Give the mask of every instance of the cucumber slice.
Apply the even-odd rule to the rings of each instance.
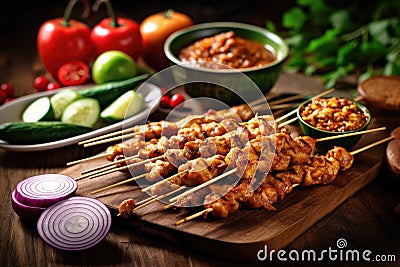
[[[50,102],[50,98],[48,97],[42,97],[37,99],[27,106],[23,112],[22,116],[22,120],[25,122],[29,122],[46,121],[54,120],[54,113]]]
[[[93,128],[99,118],[100,110],[100,105],[97,99],[91,98],[82,98],[77,100],[76,100],[67,106],[64,111],[62,115],[61,121],[65,123],[69,123],[78,125]]]
[[[53,95],[50,99],[51,104],[54,112],[55,119],[59,120],[61,118],[62,114],[67,106],[74,101],[82,97],[81,96],[78,92],[69,89],[65,89]]]
[[[0,124],[0,139],[8,142],[11,144],[26,145],[43,143],[55,141],[75,136],[89,132],[92,128],[89,128],[77,125],[63,123],[59,121],[40,121],[31,123],[18,121],[19,122],[11,122]]]
[[[118,98],[106,108],[101,112],[100,117],[106,120],[111,121],[119,121],[132,116],[140,112],[143,108],[144,102],[142,95],[133,90],[129,90]]]

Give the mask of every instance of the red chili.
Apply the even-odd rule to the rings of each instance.
[[[126,53],[136,60],[140,56],[142,48],[142,40],[138,23],[132,19],[121,17],[116,17],[111,4],[109,0],[97,0],[93,6],[93,10],[97,11],[102,2],[106,5],[107,12],[109,17],[104,19],[94,26],[91,32],[90,36],[98,55],[106,51],[113,50],[118,50]]]

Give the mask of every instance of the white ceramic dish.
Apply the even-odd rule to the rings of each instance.
[[[162,94],[161,89],[157,86],[149,82],[145,82],[138,88],[138,92],[143,96],[145,102],[143,111],[131,117],[117,123],[109,124],[100,121],[96,126],[94,130],[90,132],[61,140],[46,143],[27,145],[14,145],[0,140],[0,148],[10,151],[28,152],[31,151],[40,151],[54,149],[78,143],[80,141],[95,137],[104,134],[137,124],[143,121],[145,122],[148,116],[158,108]],[[50,96],[56,93],[58,90],[56,91],[49,91],[32,94],[20,97],[0,107],[0,124],[2,123],[14,121],[21,121],[21,115],[23,111],[27,106],[30,103],[36,99],[43,96]],[[78,90],[88,88],[87,87],[69,87],[69,88]]]

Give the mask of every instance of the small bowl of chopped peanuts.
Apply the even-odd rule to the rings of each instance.
[[[365,106],[358,102],[342,97],[327,97],[325,98],[318,98],[310,99],[301,104],[297,111],[297,115],[300,127],[303,133],[314,138],[319,138],[356,132],[366,130],[371,122],[371,113]],[[331,141],[321,142],[321,149],[331,148],[334,146],[340,146],[350,150],[360,139],[363,135],[354,135],[348,137],[336,139]]]

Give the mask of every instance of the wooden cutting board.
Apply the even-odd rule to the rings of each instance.
[[[350,197],[377,176],[381,165],[384,153],[382,145],[356,155],[354,164],[351,169],[340,173],[335,181],[328,185],[305,188],[297,187],[281,201],[275,205],[277,210],[273,212],[260,209],[243,209],[226,219],[198,218],[180,225],[176,226],[175,222],[200,210],[195,208],[175,210],[162,210],[166,203],[154,203],[138,211],[134,217],[128,220],[134,231],[138,230],[157,235],[182,246],[214,256],[237,261],[257,261],[257,252],[267,245],[269,251],[273,249],[277,250],[285,247],[305,231],[339,206]],[[108,206],[115,216],[118,212],[118,206],[125,199],[132,198],[139,201],[148,197],[136,183],[125,184],[93,195],[92,191],[128,178],[130,174],[114,173],[91,179],[86,178],[78,181],[77,195],[95,197]],[[74,177],[78,177],[82,171],[108,162],[104,159],[96,159],[67,168],[61,173]],[[360,147],[387,136],[387,133],[380,132],[363,136],[355,148]],[[377,127],[376,122],[372,121],[370,128]]]

